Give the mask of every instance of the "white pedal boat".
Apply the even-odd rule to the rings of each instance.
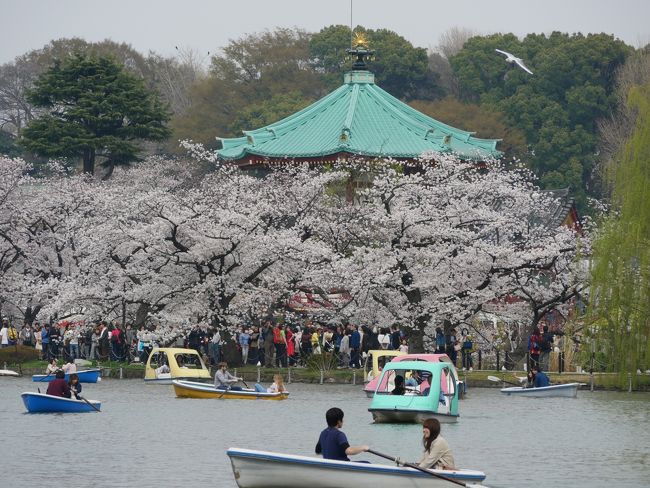
[[[407,486],[411,488],[450,488],[459,486],[458,483],[442,479],[408,467],[399,467],[393,465],[327,460],[318,457],[310,457],[236,448],[231,448],[226,452],[231,461],[234,477],[239,488],[393,488]],[[431,472],[476,488],[486,476],[484,472],[471,470],[431,470]]]

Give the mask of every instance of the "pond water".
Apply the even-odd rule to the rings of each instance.
[[[379,451],[415,461],[420,453],[420,425],[373,424],[361,386],[290,384],[291,398],[285,402],[176,399],[171,386],[145,385],[140,380],[109,380],[83,386],[86,398],[102,400],[102,412],[82,414],[26,414],[19,393],[46,389],[26,378],[0,377],[0,432],[2,441],[0,486],[7,488],[40,486],[153,487],[197,486],[236,487],[225,451],[230,446],[311,455],[319,433],[324,426],[324,411],[335,405],[345,410],[344,429],[352,445],[365,443]],[[650,394],[579,391],[577,399],[535,399],[503,397],[497,389],[471,389],[460,405],[461,420],[455,425],[443,424],[443,434],[452,447],[458,467],[485,471],[488,476],[484,484],[491,487],[629,487],[650,485]],[[355,458],[385,463],[367,453]]]

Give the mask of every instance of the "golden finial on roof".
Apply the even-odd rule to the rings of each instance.
[[[362,32],[355,32],[354,35],[353,43],[353,47],[358,48],[363,48],[368,49],[369,45],[366,35]]]

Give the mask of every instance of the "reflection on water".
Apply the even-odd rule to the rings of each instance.
[[[330,406],[338,406],[346,412],[343,428],[352,444],[366,443],[378,450],[410,461],[419,457],[421,428],[415,425],[372,424],[367,408],[369,403],[359,386],[290,384],[291,398],[286,402],[176,399],[171,386],[144,385],[138,380],[106,380],[83,387],[86,398],[102,400],[102,413],[25,415],[20,395],[21,391],[35,391],[37,386],[26,378],[0,378],[0,416],[2,487],[38,487],[48,480],[48,486],[91,484],[98,487],[170,487],[183,485],[236,487],[225,451],[230,446],[311,455],[320,431],[324,426],[324,413]],[[461,418],[457,425],[443,425],[443,435],[450,441],[458,466],[487,472],[486,485],[494,487],[563,487],[648,486],[650,475],[650,438],[647,428],[650,417],[650,395],[580,391],[578,399],[535,399],[503,397],[494,389],[471,389],[460,407]],[[367,454],[357,458],[383,462]]]

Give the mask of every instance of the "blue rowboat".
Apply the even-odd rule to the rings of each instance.
[[[93,412],[101,409],[101,402],[93,400],[87,400],[92,406],[82,400],[71,399],[39,393],[25,392],[21,394],[24,405],[29,413],[72,413]]]
[[[421,488],[455,488],[461,484],[469,487],[484,480],[486,476],[484,472],[471,470],[429,470],[432,475],[407,467],[350,461],[340,461],[296,455],[236,448],[229,448],[226,453],[230,459],[235,480],[239,488],[267,488],[271,487],[292,488],[329,488],[333,487],[346,488],[394,488],[398,487]],[[444,476],[445,480],[433,475]]]
[[[101,380],[101,370],[98,368],[75,372],[78,376],[80,383],[96,383]],[[55,374],[53,373],[49,375],[32,375],[32,382],[49,382],[55,379]],[[69,381],[69,377],[71,373],[66,373],[65,378],[66,381]]]

